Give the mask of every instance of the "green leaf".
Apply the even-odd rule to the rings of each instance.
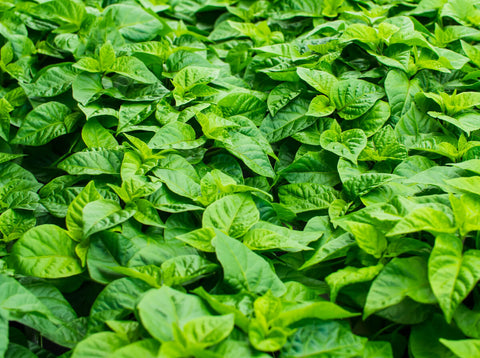
[[[2,240],[7,242],[15,240],[21,237],[23,233],[35,226],[36,220],[32,213],[19,210],[12,209],[8,209],[0,215],[0,232],[3,236]]]
[[[435,303],[436,299],[433,293],[427,278],[427,263],[423,258],[416,256],[406,258],[395,258],[387,264],[373,282],[371,287],[368,293],[364,309],[364,319],[368,317],[375,312],[400,303],[404,298],[409,297],[418,302],[428,304]]]
[[[106,129],[95,119],[91,119],[83,126],[82,133],[82,138],[84,142],[88,148],[97,148],[102,147],[108,149],[113,149],[118,147],[118,143],[112,134]]]
[[[248,127],[241,131],[231,130],[226,137],[222,139],[222,145],[232,154],[244,162],[251,170],[260,175],[268,177],[274,177],[274,172],[271,164],[268,155],[274,155],[273,151],[265,138],[257,128]]]
[[[139,124],[152,114],[155,108],[155,106],[151,103],[145,103],[142,102],[138,103],[125,103],[121,105],[119,112],[119,120],[117,130],[117,134],[123,132],[130,131],[132,126]]]
[[[332,321],[314,321],[299,328],[294,335],[289,338],[286,344],[282,349],[282,357],[307,357],[311,356],[340,357],[349,357],[362,356],[363,352],[365,339],[354,335],[346,322]]]
[[[327,320],[348,318],[360,315],[359,314],[350,312],[331,302],[325,301],[320,302],[305,302],[292,305],[282,311],[272,322],[273,325],[284,326],[288,326],[304,319],[316,319]]]
[[[116,59],[112,66],[110,67],[108,72],[112,72],[123,75],[132,79],[139,82],[148,84],[158,82],[157,77],[151,72],[148,69],[143,62],[135,57],[122,56]]]
[[[205,140],[201,138],[195,139],[196,135],[194,129],[190,125],[179,122],[173,122],[167,124],[158,130],[149,142],[148,146],[153,149],[193,149],[198,147],[205,143]]]
[[[75,198],[69,205],[66,217],[66,224],[68,231],[70,235],[74,240],[79,241],[83,238],[84,227],[83,214],[83,210],[88,203],[98,200],[103,199],[96,189],[93,181],[90,181],[83,189]]]
[[[338,81],[333,75],[327,72],[315,70],[300,67],[296,69],[299,77],[321,93],[328,96],[330,93],[331,89],[335,86]]]
[[[244,93],[231,93],[221,99],[218,103],[218,105],[226,118],[238,115],[241,115],[246,117],[253,121],[256,124],[260,124],[265,115],[267,107],[264,101],[252,94]]]
[[[339,133],[334,130],[328,130],[322,133],[320,140],[320,143],[323,148],[337,155],[348,159],[355,163],[356,163],[358,157],[367,144],[367,138],[364,132],[360,129],[352,129],[341,133]]]
[[[8,258],[17,271],[25,275],[47,278],[58,278],[76,275],[83,271],[78,258],[75,253],[75,243],[69,236],[66,231],[55,225],[46,224],[35,227],[26,232],[14,245],[12,251],[12,255]]]
[[[180,240],[201,251],[210,252],[215,252],[215,248],[212,246],[211,241],[215,236],[215,232],[213,228],[199,228],[201,229],[194,230],[190,232],[177,236],[176,235],[176,239]]]
[[[37,76],[35,83],[25,83],[21,85],[24,90],[28,97],[55,97],[67,91],[71,87],[72,83],[77,76],[77,72],[73,69],[71,64],[65,63],[67,64],[50,66],[44,68]],[[56,1],[57,3],[61,3],[60,1]]]
[[[353,235],[358,246],[367,253],[375,257],[376,258],[380,258],[387,248],[387,241],[385,235],[375,226],[371,224],[352,221],[345,220],[339,223],[342,228],[349,232]]]
[[[317,240],[321,234],[313,232],[296,231],[264,222],[259,222],[243,236],[243,242],[249,249],[261,251],[268,250],[279,249],[283,251],[296,252],[304,250],[311,250],[311,248],[306,245],[313,241]]]
[[[156,37],[157,35],[161,35],[169,31],[169,28],[165,22],[152,14],[146,11],[139,6],[135,6],[126,4],[115,4],[108,7],[104,15],[106,18],[111,18],[115,27],[118,27],[120,33],[127,39],[134,42],[149,41]]]
[[[413,326],[411,332],[409,339],[409,349],[415,357],[433,357],[452,358],[457,357],[446,347],[441,343],[440,339],[457,340],[464,338],[460,332],[450,325],[446,324],[444,317],[439,314],[435,314],[423,323]]]
[[[387,233],[387,236],[392,236],[421,231],[426,231],[434,233],[454,233],[457,229],[456,225],[453,223],[453,219],[451,215],[449,215],[443,211],[427,206],[422,206],[410,212],[393,227],[394,228]]]
[[[292,184],[281,186],[278,193],[280,202],[290,208],[293,212],[298,213],[315,210],[327,209],[334,200],[337,199],[338,194],[332,187],[313,183],[303,183],[301,184]]]
[[[122,209],[120,205],[117,202],[110,200],[101,199],[89,202],[84,206],[82,211],[83,231],[83,236],[87,237],[97,232],[105,230],[118,225],[127,220],[135,214],[135,209],[129,208]]]
[[[335,302],[337,296],[340,289],[348,285],[361,282],[367,282],[373,280],[380,272],[383,268],[383,264],[378,264],[378,265],[359,268],[348,266],[335,272],[331,274],[325,278],[325,282],[330,286],[330,295],[331,301]]]
[[[69,0],[64,1],[60,0],[51,0],[43,3],[33,8],[33,13],[42,18],[47,18],[52,21],[61,26],[57,31],[60,32],[75,31],[79,29],[82,21],[86,14],[84,4]]]
[[[414,104],[414,96],[421,91],[420,83],[417,79],[409,80],[407,76],[403,71],[397,70],[392,70],[387,75],[385,82],[385,90],[390,104],[392,116],[400,118],[406,114]]]
[[[237,194],[229,195],[218,200],[208,206],[203,215],[202,222],[202,226],[205,228],[213,228],[221,230],[231,237],[236,238],[243,236],[259,219],[260,216],[255,204],[250,195],[246,193]]]
[[[71,358],[85,358],[89,357],[96,358],[107,357],[108,355],[115,354],[117,350],[129,343],[125,338],[118,334],[111,332],[100,332],[92,335],[88,337],[77,345],[73,351]]]
[[[97,99],[103,94],[104,90],[101,80],[101,75],[97,73],[89,73],[85,72],[78,75],[72,83],[73,98],[81,104],[85,106],[91,102]]]
[[[288,104],[288,103],[301,94],[301,88],[295,83],[285,82],[280,84],[270,91],[267,99],[267,103],[269,112],[274,116],[277,112]]]
[[[478,356],[480,355],[480,340],[473,339],[455,340],[449,340],[440,338],[440,342],[451,350],[455,355],[460,358],[468,358]]]
[[[47,103],[40,105],[31,111],[25,118],[17,133],[16,136],[11,143],[36,146],[41,146],[62,135],[67,134],[68,131],[66,123],[66,118],[71,112],[67,106],[58,102],[47,102]]]
[[[175,193],[191,199],[195,199],[201,195],[200,179],[197,173],[191,164],[183,157],[177,154],[168,154],[160,160],[158,167],[153,170],[153,174],[166,184],[169,189]]]
[[[383,90],[379,87],[363,80],[343,80],[337,82],[330,88],[329,95],[330,99],[335,106],[340,117],[347,120],[351,120],[359,117],[364,114],[380,99],[384,96]]]
[[[219,343],[230,335],[234,327],[234,314],[227,314],[229,315],[217,316],[201,317],[195,318],[186,323],[183,329],[183,332],[188,343],[196,347],[205,348],[215,345]]]
[[[181,329],[185,326],[185,324],[193,319],[209,315],[209,311],[203,303],[201,299],[193,295],[183,293],[165,286],[158,289],[151,290],[143,296],[138,304],[137,308],[140,319],[146,330],[155,338],[163,342],[172,341],[174,338],[174,332],[173,325]]]
[[[9,326],[7,312],[6,312],[2,309],[0,309],[0,356],[4,356],[5,353],[9,344],[8,331],[9,333]]]
[[[480,338],[480,313],[477,311],[468,309],[464,304],[459,304],[453,316],[456,323],[461,331],[467,336],[475,338]]]
[[[133,312],[142,294],[151,289],[151,286],[141,280],[132,278],[120,278],[107,285],[97,297],[91,307],[88,325],[88,333],[90,334],[104,330],[105,322],[109,320],[116,320],[123,319]]]
[[[375,105],[364,115],[349,122],[346,123],[351,125],[351,127],[358,128],[362,129],[367,137],[369,137],[378,132],[387,121],[389,119],[391,110],[390,106],[387,102],[381,101],[377,101]]]
[[[435,245],[429,258],[428,267],[428,277],[433,291],[438,300],[440,307],[444,313],[447,322],[450,322],[457,307],[467,296],[474,287],[480,278],[480,272],[477,268],[480,262],[480,252],[476,250],[469,250],[462,254],[463,248],[462,242],[458,237],[451,235],[440,235],[436,237]]]
[[[331,105],[330,106],[330,101],[326,96],[320,95],[314,98],[310,103],[308,110],[306,114],[310,116],[319,117],[324,117],[329,115],[333,113],[335,109],[335,107]]]
[[[96,175],[105,174],[116,175],[120,174],[120,169],[123,153],[119,151],[99,148],[101,149],[92,149],[81,152],[76,152],[58,164],[59,168],[73,175]]]
[[[315,122],[317,118],[308,116],[306,114],[308,110],[309,103],[310,102],[302,98],[297,98],[281,109],[273,116],[269,115],[264,119],[260,127],[260,130],[270,143],[278,142],[280,140],[288,137],[309,126]]]
[[[298,158],[291,164],[280,172],[278,174],[292,184],[307,183],[313,183],[334,186],[340,182],[334,156],[327,151],[321,151],[319,152],[309,152]]]
[[[276,295],[282,295],[286,289],[284,285],[274,272],[265,259],[249,250],[245,245],[240,242],[221,233],[217,233],[217,235],[213,241],[217,257],[223,268],[224,272],[224,280],[227,285],[236,291],[240,291],[245,290],[254,293],[263,294],[270,290]]]

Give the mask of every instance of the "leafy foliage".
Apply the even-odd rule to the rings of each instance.
[[[480,86],[480,4],[474,0],[368,1],[340,0],[2,0],[0,10],[0,357],[193,357],[200,358],[231,357],[476,357],[480,355]]]

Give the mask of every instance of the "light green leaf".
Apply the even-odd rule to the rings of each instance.
[[[114,26],[118,28],[122,36],[131,41],[134,42],[150,41],[158,35],[162,35],[170,31],[170,29],[166,23],[157,16],[148,12],[141,7],[121,3],[123,4],[115,4],[107,7],[104,16],[107,18],[112,19]]]
[[[409,80],[405,72],[398,70],[392,70],[387,75],[385,82],[385,89],[391,109],[392,117],[400,118],[406,114],[414,104],[414,98],[417,93],[421,91],[420,83],[417,79]]]
[[[130,358],[135,356],[145,358],[158,358],[158,352],[160,348],[160,344],[157,340],[151,339],[142,339],[144,340],[137,341],[129,344],[118,349],[114,353],[116,358]]]
[[[285,286],[272,269],[267,261],[247,248],[244,244],[219,232],[213,241],[217,257],[223,268],[224,272],[224,281],[228,286],[237,291],[245,290],[253,293],[264,294],[270,289],[275,296],[282,295],[286,290]]]
[[[186,92],[192,89],[195,85],[206,84],[210,83],[217,78],[219,74],[219,70],[210,68],[195,66],[186,66],[176,74],[173,79],[172,82],[176,88],[180,89],[182,92]]]
[[[234,327],[234,314],[227,314],[229,315],[217,316],[211,316],[194,318],[185,324],[183,332],[187,341],[195,347],[206,348],[217,344],[229,336]]]
[[[404,298],[409,297],[418,302],[428,304],[435,303],[436,299],[431,289],[427,276],[427,263],[422,257],[416,256],[406,258],[395,258],[387,264],[373,282],[368,293],[364,309],[364,320],[375,312],[400,303]]]
[[[367,144],[367,138],[364,132],[360,129],[353,129],[340,133],[339,133],[334,130],[328,130],[322,133],[320,140],[320,144],[324,149],[334,153],[341,157],[347,158],[353,162],[356,163],[358,157]]]
[[[116,202],[111,200],[100,199],[88,203],[84,206],[82,211],[83,231],[83,236],[87,237],[97,232],[105,230],[120,224],[127,220],[135,214],[135,209],[129,208],[122,209],[120,205]]]
[[[215,228],[223,231],[231,237],[236,238],[243,236],[259,219],[260,216],[255,204],[249,193],[242,193],[238,194],[229,195],[218,200],[208,206],[203,215],[202,222],[202,226],[205,228]]]
[[[96,119],[92,118],[86,122],[86,123],[83,127],[81,134],[84,142],[88,148],[97,148],[102,147],[108,149],[113,149],[118,147],[118,143],[112,134],[99,123]]]
[[[344,229],[349,232],[354,236],[357,243],[359,247],[367,253],[375,257],[376,258],[380,258],[387,248],[387,241],[384,234],[375,226],[371,224],[345,220],[340,222],[339,225]]]
[[[433,291],[438,300],[440,307],[444,313],[447,322],[450,322],[457,307],[467,296],[474,287],[480,278],[480,251],[476,250],[468,250],[462,256],[463,247],[462,242],[458,237],[451,235],[440,235],[436,237],[435,245],[429,258],[428,267],[428,276]]]
[[[66,32],[69,31],[78,31],[82,21],[86,14],[85,8],[83,3],[79,3],[75,1],[69,0],[64,1],[62,0],[53,0],[51,1],[44,2],[33,8],[33,13],[42,18],[46,18],[61,26],[57,31],[61,33],[60,29]]]
[[[291,164],[280,172],[278,174],[292,184],[297,183],[313,183],[333,186],[339,183],[340,179],[339,178],[334,156],[327,151],[324,150],[319,152],[309,152],[298,158]]]
[[[115,354],[117,350],[129,343],[125,338],[120,335],[116,333],[110,332],[100,332],[92,335],[88,337],[77,345],[73,351],[71,358],[106,358],[111,355]]]
[[[335,76],[327,72],[323,71],[314,70],[301,67],[297,68],[297,73],[299,77],[321,93],[328,96],[330,93],[331,89],[338,81]]]
[[[312,232],[296,231],[264,222],[260,222],[247,232],[243,238],[243,242],[249,249],[259,251],[280,249],[281,250],[291,252],[296,252],[306,250],[311,250],[311,248],[305,245],[319,238],[320,234]]]
[[[153,149],[191,149],[196,148],[205,143],[204,139],[200,138],[196,140],[195,137],[196,137],[194,129],[190,125],[179,122],[172,122],[165,125],[156,132],[147,145]]]
[[[93,181],[90,181],[83,189],[75,198],[69,205],[66,217],[66,224],[68,231],[70,235],[74,240],[79,241],[83,238],[84,229],[83,212],[84,207],[89,203],[98,200],[103,199],[96,189]]]
[[[290,184],[279,187],[278,195],[279,195],[280,202],[288,207],[296,213],[299,213],[307,211],[316,210],[327,209],[334,200],[337,199],[338,195],[336,190],[329,186],[312,183],[303,183],[299,184]]]
[[[299,97],[291,102],[286,106],[279,110],[274,116],[268,115],[263,121],[260,127],[260,130],[270,143],[278,142],[280,140],[286,138],[311,125],[317,120],[316,117],[306,116],[309,104],[308,100]]]
[[[67,117],[72,111],[64,104],[57,102],[48,102],[38,106],[29,113],[25,118],[18,131],[16,136],[11,143],[35,146],[41,146],[62,135],[67,134],[68,130],[65,122]]]
[[[166,184],[170,190],[177,194],[184,196],[191,199],[195,199],[201,195],[200,179],[197,173],[191,164],[183,157],[177,154],[168,154],[163,158],[161,159],[158,166],[153,170],[153,174]]]
[[[330,89],[329,95],[330,99],[335,106],[340,117],[347,120],[351,120],[357,118],[366,113],[369,109],[373,107],[376,102],[384,96],[383,90],[378,86],[362,80],[342,80],[333,85]]]
[[[323,117],[327,116],[331,114],[335,111],[335,107],[330,104],[330,100],[326,96],[320,95],[312,99],[312,101],[311,101],[307,112],[306,115],[317,117]]]
[[[363,267],[359,268],[348,266],[335,272],[331,274],[325,278],[325,282],[330,286],[330,295],[331,301],[335,302],[340,289],[348,285],[361,282],[367,282],[373,280],[379,273],[383,268],[383,264],[378,264],[374,266]]]
[[[456,225],[453,222],[453,215],[448,215],[443,211],[427,206],[422,206],[411,211],[392,228],[387,234],[387,236],[392,236],[421,231],[426,231],[434,233],[454,233],[457,229]]]
[[[151,290],[143,296],[138,305],[137,308],[140,319],[145,328],[153,337],[162,342],[172,341],[174,338],[173,324],[182,329],[186,323],[196,318],[210,315],[209,311],[200,298],[196,296],[188,294],[164,286],[158,289]]]
[[[480,340],[476,339],[453,340],[449,340],[440,338],[440,342],[447,347],[454,353],[456,357],[463,358],[468,358],[480,356]]]
[[[246,93],[231,93],[219,100],[218,105],[226,118],[238,115],[241,115],[246,117],[253,121],[256,124],[260,124],[264,117],[266,112],[267,107],[264,101],[252,94]]]
[[[103,149],[92,149],[81,152],[76,152],[58,164],[59,168],[73,175],[80,175],[84,174],[89,175],[98,175],[105,174],[116,175],[120,174],[121,161],[123,156],[122,152],[113,150]]]
[[[55,225],[46,224],[35,227],[26,232],[14,245],[12,249],[12,253],[9,259],[18,272],[27,275],[45,278],[57,278],[73,276],[78,274],[83,271],[79,260],[75,253],[75,248],[76,244],[69,236],[66,231]]]
[[[96,99],[101,96],[104,91],[101,80],[101,75],[97,73],[89,73],[85,72],[78,75],[72,83],[73,98],[81,104],[85,106]]]
[[[73,69],[71,64],[65,64],[63,65],[59,65],[49,66],[41,70],[37,77],[36,81],[33,83],[27,83],[21,84],[28,97],[54,97],[65,92],[70,88],[72,83],[77,76],[77,72]]]
[[[278,315],[272,322],[272,325],[277,326],[282,326],[286,327],[296,322],[306,319],[319,319],[324,320],[341,319],[359,316],[359,314],[350,312],[337,305],[334,303],[328,301],[314,302],[310,302],[306,301],[301,303],[289,305],[281,312]]]
[[[159,81],[157,77],[150,71],[142,61],[135,57],[122,56],[116,59],[112,66],[109,68],[109,72],[117,73],[123,75],[139,82],[148,84],[155,83]]]
[[[201,251],[210,252],[215,252],[215,248],[212,246],[211,241],[215,236],[215,232],[213,228],[200,228],[184,234],[177,236],[176,235],[176,239],[180,240]]]
[[[282,349],[282,357],[332,357],[359,357],[363,355],[365,339],[353,334],[347,322],[337,321],[321,321],[317,320],[309,323],[301,327],[290,337],[285,345]]]

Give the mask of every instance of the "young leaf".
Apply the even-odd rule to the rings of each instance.
[[[450,322],[457,307],[467,296],[480,278],[480,270],[478,269],[480,262],[480,253],[476,250],[469,250],[462,254],[463,248],[461,240],[457,237],[453,235],[440,235],[436,237],[435,244],[429,259],[428,266],[428,275],[432,290],[437,298],[440,306],[445,315],[447,322]]]
[[[243,236],[259,219],[259,213],[250,195],[246,193],[240,194],[233,194],[220,199],[208,206],[203,215],[202,222],[202,226],[205,228],[215,228],[223,231],[231,237],[236,238]]]
[[[75,252],[75,243],[69,236],[66,231],[55,225],[45,224],[31,229],[24,234],[21,239],[16,242],[12,250],[12,254],[9,258],[10,262],[18,271],[25,275],[47,278],[56,278],[67,277],[79,274],[83,271],[78,258]]]
[[[364,318],[368,317],[375,312],[400,303],[404,298],[409,297],[418,302],[428,304],[436,302],[436,299],[433,293],[427,278],[427,264],[425,260],[417,256],[406,258],[395,258],[387,264],[373,282],[371,287],[368,293],[364,309]],[[415,275],[411,274],[415,271]]]
[[[223,267],[225,283],[230,287],[236,291],[240,291],[245,290],[253,293],[264,294],[270,289],[275,296],[284,294],[286,289],[282,282],[276,275],[265,259],[249,250],[244,244],[220,232],[218,232],[213,242],[216,252],[217,257]]]

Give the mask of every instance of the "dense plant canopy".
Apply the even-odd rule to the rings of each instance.
[[[283,1],[190,0],[0,0],[0,357],[201,357],[365,357],[480,357],[480,346],[480,208],[480,3],[476,0],[287,0]]]

